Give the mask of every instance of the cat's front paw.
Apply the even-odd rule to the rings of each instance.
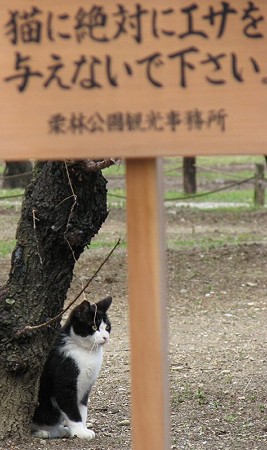
[[[85,428],[78,431],[74,432],[73,436],[75,436],[81,439],[83,439],[90,440],[95,438],[95,434],[93,430],[87,429]]]
[[[59,425],[61,426],[53,426],[47,427],[47,429],[32,430],[32,435],[37,438],[44,439],[66,438],[67,438],[71,436],[70,430],[66,427]]]
[[[64,426],[60,426],[58,432],[60,438],[67,438],[71,436],[70,430],[66,427]]]
[[[36,430],[38,431],[33,431],[32,434],[33,437],[43,439],[50,439],[51,436],[50,435],[49,431],[43,430]]]

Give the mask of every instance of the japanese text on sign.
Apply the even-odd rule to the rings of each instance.
[[[213,86],[223,86],[230,82],[244,84],[248,78],[255,77],[260,84],[267,85],[267,72],[266,59],[263,54],[261,59],[252,53],[240,55],[233,49],[208,50],[208,42],[216,40],[223,45],[224,40],[233,29],[245,43],[251,41],[257,42],[266,38],[266,19],[257,1],[239,2],[212,2],[203,4],[199,2],[190,2],[184,7],[173,6],[174,2],[158,8],[139,3],[127,5],[118,2],[110,11],[104,3],[94,4],[89,2],[86,8],[82,6],[70,13],[66,7],[59,13],[34,5],[26,9],[7,10],[4,35],[14,52],[13,65],[4,79],[5,83],[12,84],[20,93],[29,90],[34,79],[44,89],[48,89],[52,86],[62,90],[82,89],[87,91],[108,88],[118,88],[141,74],[146,84],[158,89],[163,89],[167,86],[166,73],[172,72],[176,87],[183,89],[190,88],[192,84],[191,74],[199,72],[203,82]],[[123,58],[112,51],[114,43],[123,41],[130,42],[141,49],[138,58],[132,58],[130,54]],[[43,67],[41,69],[31,52],[32,48],[49,44],[50,51],[45,54]],[[74,43],[78,53],[70,58],[60,53],[57,49],[58,42],[66,48]],[[162,52],[160,44],[161,40],[168,40],[172,45],[172,52]],[[94,53],[90,52],[90,46],[93,42],[101,50],[105,47],[105,54]],[[155,50],[148,52],[146,46],[148,41],[153,43]]]
[[[70,134],[102,133],[145,132],[150,131],[159,132],[163,132],[167,129],[174,133],[179,132],[181,127],[187,128],[187,131],[209,129],[216,127],[219,131],[224,132],[226,128],[226,122],[227,114],[223,109],[219,110],[202,111],[196,108],[196,109],[183,112],[175,110],[170,110],[165,113],[158,111],[150,111],[146,113],[141,112],[129,113],[115,112],[104,115],[98,112],[90,114],[78,113],[71,113],[69,117],[62,113],[56,113],[50,116],[48,122],[49,132],[55,135]]]
[[[266,153],[267,79],[267,0],[108,0],[45,0],[0,0],[0,105],[0,147],[17,160],[16,152],[18,148],[29,157],[55,157],[61,152],[62,157],[118,157],[196,155],[239,153]]]

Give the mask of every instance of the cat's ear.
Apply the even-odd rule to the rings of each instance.
[[[110,306],[112,302],[112,297],[110,296],[99,301],[96,305],[97,305],[97,309],[105,313],[107,313],[106,312]]]
[[[75,317],[76,317],[80,320],[82,320],[87,316],[90,311],[90,304],[87,300],[84,301],[76,307],[74,311],[73,310]]]

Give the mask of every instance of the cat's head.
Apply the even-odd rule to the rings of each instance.
[[[84,301],[76,307],[73,310],[64,328],[78,337],[85,338],[90,342],[97,345],[102,345],[108,342],[111,329],[111,325],[108,317],[106,313],[111,304],[112,300],[112,297],[107,297],[96,303],[91,303],[87,301]]]

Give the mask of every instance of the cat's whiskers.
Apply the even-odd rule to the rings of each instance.
[[[91,346],[90,355],[97,347],[97,343],[95,342],[93,342],[93,345]]]

